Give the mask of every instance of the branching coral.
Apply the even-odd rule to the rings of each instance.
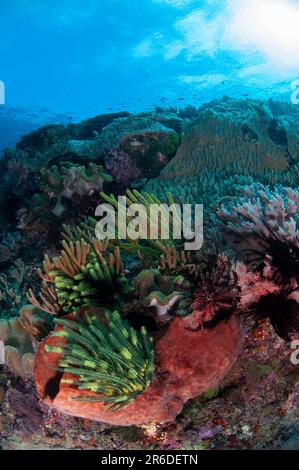
[[[29,301],[43,310],[54,315],[59,314],[63,315],[85,306],[97,306],[118,305],[120,296],[130,294],[130,287],[123,271],[123,266],[119,248],[115,248],[113,252],[107,249],[107,244],[103,244],[94,238],[88,243],[83,240],[75,242],[63,240],[61,255],[50,260],[46,254],[43,265],[43,271],[39,268],[38,273],[43,281],[39,301],[30,288],[28,295]]]
[[[217,216],[223,235],[228,247],[232,247],[240,258],[244,260],[248,266],[255,270],[255,290],[260,293],[256,297],[254,309],[256,315],[262,318],[268,317],[277,333],[285,340],[289,340],[293,334],[299,332],[299,310],[297,301],[299,281],[299,214],[298,210],[299,192],[290,188],[279,186],[271,189],[260,184],[256,184],[243,188],[239,188],[240,196],[224,203],[217,212]]]
[[[143,326],[140,332],[130,327],[126,321],[121,319],[117,311],[106,315],[109,326],[104,326],[97,318],[91,315],[85,315],[84,321],[73,321],[65,319],[57,319],[56,323],[63,327],[58,331],[54,332],[53,336],[64,338],[68,344],[57,347],[46,346],[46,351],[63,355],[59,362],[59,371],[74,375],[78,378],[66,378],[61,380],[74,386],[74,395],[71,399],[90,402],[103,402],[109,404],[112,409],[116,410],[132,401],[150,385],[154,375],[154,354],[153,341]],[[76,389],[92,391],[99,395],[90,398],[76,397]]]
[[[299,197],[299,192],[290,188],[276,186],[273,190],[260,184],[253,185],[239,188],[240,196],[224,203],[217,212],[217,219],[220,223],[220,227],[225,241],[235,249],[241,258],[260,270],[264,269],[266,260],[270,267],[269,274],[277,284],[290,283],[292,279],[299,280],[299,213],[298,209]]]

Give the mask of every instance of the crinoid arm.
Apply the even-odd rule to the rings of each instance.
[[[86,313],[83,319],[78,318],[74,321],[67,319],[56,319],[56,323],[63,328],[53,333],[54,337],[65,338],[68,344],[55,347],[46,346],[47,353],[57,353],[61,355],[58,370],[70,374],[75,377],[64,381],[74,386],[74,394],[72,399],[84,402],[102,402],[115,411],[128,404],[147,389],[154,377],[154,349],[153,340],[143,326],[139,332],[130,326],[128,322],[122,319],[117,311],[106,314],[107,326],[103,325],[95,316]],[[80,395],[80,391],[94,392],[93,396]]]

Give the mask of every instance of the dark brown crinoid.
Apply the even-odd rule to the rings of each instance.
[[[247,241],[250,248],[243,246],[243,257],[245,262],[251,265],[253,269],[261,272],[267,263],[270,266],[271,270],[270,276],[277,285],[285,286],[290,285],[292,280],[299,281],[299,247],[294,243],[281,236],[279,233],[275,233],[271,227],[264,220],[263,223],[265,230],[271,235],[266,237],[260,234],[256,234],[253,238],[252,234],[248,234]],[[240,244],[244,243],[244,237]]]
[[[255,312],[256,318],[268,318],[278,336],[279,336],[286,341],[290,341],[295,333],[299,333],[299,305],[296,300],[288,297],[290,292],[288,289],[278,293],[262,296]]]
[[[274,282],[279,285],[285,285],[289,284],[292,279],[299,280],[299,248],[292,244],[278,239],[274,239],[269,242],[269,247],[267,253],[270,259],[270,265],[273,271],[272,277]]]
[[[189,312],[192,317],[192,323],[195,325],[190,328],[194,331],[203,328],[212,328],[219,322],[224,319],[228,319],[232,314],[236,308],[240,300],[240,289],[238,285],[238,280],[237,275],[232,268],[231,261],[222,255],[218,256],[213,255],[208,257],[206,266],[202,271],[198,272],[198,277],[196,281],[196,287],[193,294],[191,303],[189,308]]]

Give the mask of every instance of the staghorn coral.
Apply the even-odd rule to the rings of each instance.
[[[107,243],[103,244],[94,238],[88,243],[83,240],[75,242],[63,240],[61,254],[51,260],[46,254],[43,264],[44,272],[39,268],[38,273],[43,282],[40,295],[40,300],[38,300],[31,288],[27,295],[28,299],[32,304],[49,313],[62,315],[73,311],[85,306],[97,306],[118,305],[121,297],[130,294],[131,290],[123,270],[123,266],[119,248],[115,248],[113,252],[107,249]]]
[[[106,314],[108,325],[104,326],[96,317],[89,314],[84,315],[83,321],[77,322],[65,319],[61,320],[57,319],[56,323],[63,328],[54,332],[52,336],[65,339],[68,344],[56,347],[46,346],[46,351],[61,355],[58,371],[78,377],[73,379],[67,378],[62,378],[63,383],[71,384],[74,388],[74,395],[71,399],[86,402],[102,402],[109,405],[112,410],[116,410],[128,404],[136,398],[139,394],[144,392],[151,382],[154,375],[154,356],[153,341],[143,326],[140,332],[130,327],[126,321],[121,319],[119,313],[115,311],[110,314]],[[93,391],[97,395],[90,398],[80,396],[79,390]]]

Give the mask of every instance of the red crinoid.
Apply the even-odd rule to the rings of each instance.
[[[208,257],[206,266],[202,271],[198,273],[197,286],[194,291],[192,300],[189,309],[190,315],[188,319],[191,329],[195,331],[202,328],[209,328],[213,327],[219,322],[224,319],[228,319],[232,314],[236,308],[240,300],[240,289],[238,285],[238,278],[236,273],[233,269],[230,260],[223,255],[216,256],[212,255]]]

